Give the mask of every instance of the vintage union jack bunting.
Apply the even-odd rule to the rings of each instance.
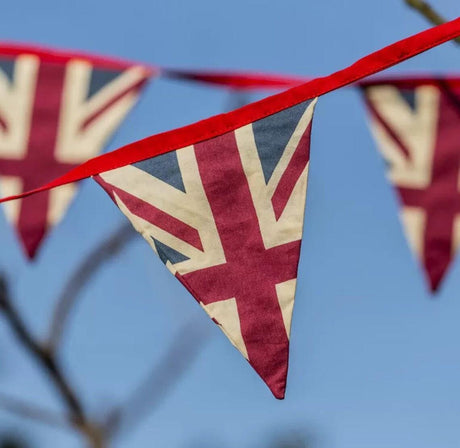
[[[289,339],[303,226],[309,159],[311,125],[315,101],[308,101],[215,138],[165,154],[100,174],[96,179],[135,227],[144,237],[166,266],[189,291],[268,385],[276,397],[284,398],[288,361]]]
[[[290,331],[303,226],[309,159],[312,117],[317,97],[356,82],[460,35],[460,18],[409,37],[370,54],[343,69],[324,77],[315,79],[243,107],[184,127],[148,137],[82,163],[59,177],[33,189],[1,198],[0,203],[21,199],[90,177],[97,181],[146,240],[165,265],[188,290],[267,384],[277,398],[284,398],[288,363]],[[447,123],[453,120],[452,110],[448,109]],[[256,82],[245,77],[245,86]],[[415,106],[420,102],[416,93]]]
[[[58,176],[99,153],[135,103],[145,82],[152,74],[152,70],[144,66],[103,58],[0,44],[0,188],[3,194],[16,194],[36,187]],[[4,205],[7,218],[15,228],[28,257],[33,258],[47,232],[61,220],[75,194],[76,184],[71,184],[60,189]]]
[[[436,291],[444,277],[460,243],[460,79],[400,79],[367,83],[363,85],[365,100],[369,111],[371,128],[379,148],[387,164],[388,178],[397,191],[401,205],[401,216],[406,235],[412,250],[423,266],[431,290]]]

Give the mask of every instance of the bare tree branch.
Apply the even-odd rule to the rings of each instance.
[[[8,289],[5,277],[0,275],[0,310],[4,315],[10,326],[16,338],[38,363],[48,375],[60,397],[68,411],[68,420],[85,436],[88,443],[91,448],[105,448],[105,442],[102,433],[98,427],[86,418],[81,401],[68,380],[53,353],[49,352],[45,347],[35,340],[18,311],[13,304]],[[10,409],[14,408],[18,411],[21,407],[23,412],[27,410],[27,406],[25,408],[17,402],[14,403],[10,400],[8,404]],[[45,412],[40,420],[46,419],[50,416]]]
[[[26,326],[18,311],[14,306],[11,300],[6,281],[4,277],[0,277],[0,307],[8,321],[14,333],[19,341],[40,364],[53,380],[55,386],[59,392],[70,412],[72,417],[78,422],[84,422],[83,408],[74,391],[67,380],[59,364],[51,354],[35,340]]]
[[[105,448],[110,439],[121,432],[119,428],[132,429],[150,412],[164,400],[197,356],[204,345],[207,328],[191,322],[181,328],[168,349],[143,382],[134,391],[124,404],[110,412],[105,424],[101,425],[88,417],[77,394],[71,386],[57,360],[56,349],[61,339],[69,316],[82,289],[101,266],[124,247],[136,234],[129,223],[122,226],[110,237],[89,254],[67,283],[54,311],[49,334],[45,344],[35,340],[18,311],[12,302],[5,278],[0,274],[0,309],[9,323],[17,339],[47,373],[68,410],[68,415],[61,417],[38,407],[4,395],[0,394],[0,407],[7,410],[44,423],[62,426],[66,424],[83,435],[91,448]]]
[[[120,251],[137,234],[130,223],[126,222],[115,233],[105,240],[90,253],[83,261],[70,278],[63,289],[54,311],[46,344],[48,351],[54,352],[57,348],[61,339],[69,316],[81,291],[88,283],[91,277],[93,277],[101,266]]]
[[[14,397],[11,397],[0,392],[0,408],[9,412],[30,420],[38,421],[53,426],[63,428],[68,428],[74,426],[74,423],[65,417],[33,404],[24,401]]]
[[[430,4],[422,0],[405,0],[405,3],[417,11],[422,15],[430,22],[434,25],[438,25],[442,24],[446,22],[445,18],[440,15]],[[460,44],[460,37],[456,37],[458,38],[452,39],[458,44]]]
[[[142,420],[156,409],[174,388],[190,366],[196,359],[209,339],[208,334],[209,327],[192,320],[183,325],[177,332],[169,346],[142,382],[123,403],[109,413],[106,426],[107,435],[112,439],[120,435],[123,430],[132,431]]]

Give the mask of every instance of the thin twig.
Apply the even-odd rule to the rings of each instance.
[[[17,398],[6,395],[7,394],[0,393],[0,408],[7,411],[28,419],[41,422],[55,427],[66,428],[74,426],[73,422],[67,418],[46,409],[44,409],[34,404],[29,403]]]
[[[88,418],[78,397],[65,376],[56,358],[56,349],[62,337],[66,322],[80,292],[97,270],[110,258],[118,252],[136,235],[130,224],[125,224],[114,234],[89,254],[67,283],[55,309],[49,334],[45,345],[35,340],[11,300],[5,279],[0,274],[0,312],[3,312],[16,337],[46,371],[54,384],[69,412],[67,421],[85,437],[91,448],[105,448],[109,440],[120,433],[121,426],[125,429],[135,427],[145,416],[162,402],[200,352],[206,340],[205,335],[207,328],[192,322],[182,327],[168,349],[143,382],[129,397],[124,404],[110,412],[105,424],[101,425]],[[57,418],[46,411],[27,404],[10,399],[4,400],[3,407],[37,420],[51,423]],[[0,394],[0,408],[2,398]]]
[[[100,267],[123,248],[137,234],[130,223],[124,223],[117,231],[93,250],[83,261],[81,265],[77,268],[64,287],[55,307],[46,344],[48,351],[55,352],[60,342],[69,316],[81,291],[89,282],[90,278],[94,276]]]
[[[439,25],[447,22],[446,21],[445,18],[440,15],[431,5],[426,2],[422,0],[405,0],[406,4],[416,10],[422,15],[430,22],[434,25]],[[458,44],[460,44],[460,36],[452,40]]]
[[[40,364],[49,375],[63,400],[70,412],[71,418],[81,425],[85,420],[82,406],[76,394],[70,385],[57,361],[46,349],[36,342],[28,329],[18,311],[12,303],[5,278],[0,276],[0,308],[4,314],[18,340],[33,356]]]
[[[86,417],[82,404],[77,394],[71,386],[54,354],[49,352],[45,347],[35,340],[18,311],[12,302],[5,278],[0,275],[0,309],[3,313],[17,339],[39,364],[48,375],[60,397],[67,409],[68,413],[67,417],[85,438],[91,448],[104,448],[105,442],[102,431]],[[29,413],[29,417],[33,416]]]
[[[169,346],[164,353],[141,383],[122,404],[113,409],[108,415],[106,426],[106,433],[112,440],[121,434],[122,430],[133,430],[141,423],[142,419],[151,414],[162,402],[174,388],[187,370],[199,355],[209,339],[208,334],[209,327],[192,320],[183,325],[177,332]]]

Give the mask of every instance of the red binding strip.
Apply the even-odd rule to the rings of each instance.
[[[218,115],[194,124],[152,136],[125,146],[115,151],[91,159],[60,177],[38,188],[21,194],[0,199],[0,203],[21,198],[62,185],[70,183],[114,169],[212,138],[273,114],[311,98],[316,97],[360,80],[452,39],[460,35],[460,17],[454,20],[427,30],[402,40],[366,56],[348,67],[325,77],[319,78],[225,114]]]
[[[401,77],[397,76],[391,77],[373,77],[368,80],[361,81],[357,84],[363,88],[375,86],[375,85],[390,84],[399,88],[404,89],[404,88],[411,89],[418,86],[425,85],[439,86],[440,83],[446,86],[453,87],[460,87],[460,77],[457,75],[453,76],[438,74],[434,74],[433,76],[425,75],[420,75],[408,77],[408,76]]]
[[[293,87],[310,81],[312,78],[302,78],[297,76],[228,71],[224,72],[218,71],[196,71],[169,69],[162,69],[162,76],[167,78],[194,81],[240,90],[267,90],[271,89],[278,90],[284,88]],[[365,80],[358,81],[351,86],[367,87],[384,84],[390,84],[402,88],[410,88],[421,85],[438,85],[440,81],[452,87],[456,87],[460,86],[460,78],[457,74],[453,75],[437,73],[419,73],[410,75],[380,76],[373,76]]]
[[[256,90],[277,89],[293,87],[309,81],[310,79],[302,77],[269,74],[221,71],[193,71],[173,69],[163,69],[161,74],[167,78],[196,81],[235,89],[246,90]]]
[[[149,74],[151,76],[160,72],[159,68],[154,67],[143,63],[132,62],[116,58],[111,58],[89,54],[84,52],[64,51],[38,46],[4,42],[0,42],[0,58],[8,57],[12,58],[22,54],[36,55],[43,61],[48,62],[61,63],[65,63],[72,59],[78,59],[88,61],[102,68],[111,69],[125,69],[134,66],[143,66]]]

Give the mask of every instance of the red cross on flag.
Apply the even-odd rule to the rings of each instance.
[[[150,68],[116,60],[21,46],[0,45],[0,188],[3,195],[17,194],[38,186],[64,173],[100,152],[136,101],[143,86],[152,73]],[[43,193],[32,198],[26,198],[14,203],[4,204],[7,218],[15,228],[29,258],[33,258],[47,232],[60,221],[66,211],[75,192],[75,184],[70,184],[60,189]]]
[[[460,79],[406,79],[400,78],[367,83],[363,84],[366,103],[370,114],[371,127],[379,148],[387,163],[389,180],[397,190],[401,204],[401,217],[410,246],[424,268],[431,290],[437,290],[453,258],[460,243]]]
[[[190,292],[267,384],[277,398],[284,398],[288,363],[289,339],[303,226],[309,157],[311,125],[315,101],[310,100],[214,138],[186,147],[100,174],[96,179],[150,245],[167,267]]]

